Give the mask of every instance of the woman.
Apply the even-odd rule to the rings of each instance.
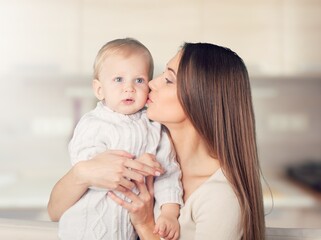
[[[249,80],[247,71],[242,59],[230,50],[219,46],[203,43],[186,43],[178,53],[169,62],[163,74],[150,82],[151,91],[149,97],[147,113],[150,119],[160,122],[167,128],[176,150],[178,160],[181,166],[185,205],[182,207],[179,220],[181,227],[180,239],[212,239],[226,240],[230,239],[257,240],[264,239],[264,222],[263,201],[255,135],[255,125]],[[146,186],[141,180],[141,176],[131,182],[126,179],[128,172],[123,170],[129,168],[145,176],[154,174],[153,158],[146,160],[147,165],[135,163],[129,160],[128,153],[122,152],[122,156],[113,152],[108,152],[87,163],[88,166],[76,166],[55,186],[48,207],[49,213],[53,220],[57,220],[66,209],[79,199],[90,185],[105,186],[114,184],[113,188],[117,190],[124,190],[124,194],[131,199],[130,203],[119,199],[116,195],[109,193],[111,197],[130,212],[133,225],[141,239],[160,239],[153,233],[154,225],[153,205],[152,196],[153,192],[151,178],[147,177]],[[59,202],[59,198],[65,190],[73,191],[66,201]],[[117,171],[106,166],[111,163],[116,165],[116,158],[122,159],[117,163],[123,171]],[[133,181],[141,191],[138,196],[127,190],[132,187]],[[117,174],[117,182],[103,174],[104,170]],[[170,239],[176,236],[166,236]]]

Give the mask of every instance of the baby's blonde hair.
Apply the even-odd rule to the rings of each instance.
[[[122,39],[116,39],[108,42],[104,45],[102,47],[99,51],[95,59],[93,67],[94,71],[93,75],[94,79],[99,79],[99,74],[101,70],[102,64],[106,57],[113,54],[121,54],[125,56],[128,56],[132,54],[144,54],[149,62],[149,80],[153,78],[154,65],[152,56],[149,50],[142,43],[135,39],[131,38],[124,38]]]

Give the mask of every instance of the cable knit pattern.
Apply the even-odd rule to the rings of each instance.
[[[102,104],[102,102],[98,102],[97,107],[82,117],[75,129],[73,137],[69,145],[69,149],[72,165],[76,164],[79,160],[86,160],[90,159],[97,154],[105,151],[108,149],[123,150],[128,152],[137,156],[147,153],[156,154],[157,159],[166,171],[163,175],[155,179],[155,199],[159,207],[165,203],[174,203],[183,204],[182,198],[181,173],[169,140],[167,134],[161,131],[161,125],[155,122],[149,121],[144,110],[131,115],[125,115],[114,112]],[[108,189],[102,189],[91,187],[80,200],[64,213],[59,222],[59,237],[63,240],[136,240],[137,236],[130,222],[128,211],[120,207],[112,200],[106,196]],[[117,193],[119,197],[125,199],[121,193]]]

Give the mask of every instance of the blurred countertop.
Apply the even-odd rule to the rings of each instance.
[[[0,208],[41,208],[46,207],[48,202],[51,190],[58,179],[57,176],[51,175],[43,176],[35,175],[33,176],[17,174],[10,172],[5,173],[0,173]]]
[[[283,175],[268,175],[266,178],[266,182],[262,181],[263,187],[264,204],[265,208],[272,208],[272,204],[274,208],[287,208],[291,207],[296,208],[311,208],[316,207],[321,205],[321,194],[301,184],[294,181]]]
[[[46,207],[52,189],[54,185],[63,174],[61,173],[54,173],[43,175],[21,175],[9,172],[0,173],[0,208],[12,208],[16,207],[35,208],[39,208]],[[278,208],[287,207],[313,207],[321,204],[321,193],[318,193],[292,181],[286,177],[280,174],[275,174],[265,173],[262,181],[264,201],[265,208],[269,208],[273,205],[271,196],[273,196],[274,207]]]
[[[47,205],[51,191],[54,185],[63,174],[61,173],[55,173],[40,175],[21,175],[8,172],[0,174],[0,217],[6,217],[26,219],[29,218],[40,220],[49,220],[46,210]],[[294,211],[290,214],[296,214],[300,219],[299,211],[303,209],[305,212],[310,211],[312,212],[321,211],[321,194],[317,193],[291,181],[282,175],[272,174],[265,174],[266,183],[262,180],[265,212],[267,216],[267,226],[273,227],[282,225],[289,221],[279,220],[278,212],[287,211]],[[289,226],[296,226],[302,223],[296,223]],[[315,224],[321,224],[314,221]],[[271,192],[273,197],[272,201]]]

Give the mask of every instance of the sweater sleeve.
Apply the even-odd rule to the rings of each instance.
[[[75,128],[73,136],[69,144],[68,148],[72,165],[75,165],[77,162],[90,159],[99,153],[103,152],[103,151],[107,150],[107,136],[106,132],[103,127],[103,122],[97,119],[90,114],[85,114],[81,119]]]
[[[161,138],[156,153],[156,159],[160,162],[162,166],[165,170],[164,174],[160,176],[155,178],[154,186],[155,198],[158,206],[160,207],[164,204],[169,203],[176,203],[182,206],[183,202],[182,197],[183,193],[181,181],[181,171],[178,163],[176,160],[176,154],[172,146],[169,138],[166,132],[162,130],[161,134]]]
[[[194,219],[196,228],[195,235],[195,240],[234,240],[241,239],[242,232],[240,224],[241,220],[241,216],[239,204],[236,196],[230,186],[226,183],[221,182],[215,185],[216,190],[208,189],[208,191],[204,191],[200,194],[199,199],[203,199],[200,201],[196,201],[192,213],[192,218]]]

